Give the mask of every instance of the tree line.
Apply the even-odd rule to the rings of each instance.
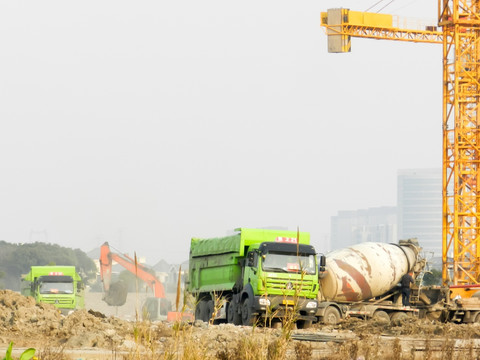
[[[66,266],[75,266],[77,271],[84,281],[95,279],[97,270],[94,262],[82,250],[63,247],[58,245],[39,242],[20,244],[14,244],[3,241],[0,241],[0,288],[8,289],[16,291],[20,291],[21,283],[21,276],[29,272],[31,266],[61,265]]]

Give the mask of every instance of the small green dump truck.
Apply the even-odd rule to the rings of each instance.
[[[74,266],[32,266],[30,272],[22,277],[22,284],[21,291],[22,295],[34,297],[37,302],[48,303],[52,304],[58,308],[63,314],[67,314],[76,309],[84,308],[84,286],[81,277],[76,271]]]
[[[225,237],[204,239],[192,238],[190,250],[188,291],[196,297],[195,318],[207,322],[211,319],[215,322],[224,321],[238,325],[252,325],[257,322],[270,324],[287,318],[296,322],[298,328],[306,328],[314,321],[318,304],[316,298],[319,287],[315,249],[310,244],[310,233],[286,231],[242,228],[237,230],[237,234]]]

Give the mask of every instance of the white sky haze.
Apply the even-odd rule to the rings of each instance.
[[[8,1],[0,1],[0,9],[0,240],[15,243],[45,241],[88,251],[107,241],[123,252],[145,257],[152,264],[163,258],[172,263],[187,260],[191,237],[221,236],[235,227],[281,226],[309,232],[319,253],[329,249],[327,238],[331,216],[342,210],[395,205],[397,169],[441,167],[442,46],[353,39],[350,54],[327,54],[327,39],[319,24],[320,12],[340,6],[364,12],[376,0],[268,1]],[[436,0],[397,0],[384,10],[407,16],[436,19]]]

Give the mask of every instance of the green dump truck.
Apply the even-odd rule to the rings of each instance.
[[[315,250],[310,244],[310,233],[286,231],[242,228],[236,230],[237,234],[225,237],[204,239],[192,238],[190,250],[188,291],[196,297],[195,318],[207,322],[211,319],[215,322],[224,321],[238,325],[252,325],[257,322],[277,323],[288,316],[296,322],[298,328],[306,328],[314,321],[318,304],[316,298],[318,291],[318,273]]]
[[[22,284],[21,291],[22,295],[34,297],[37,302],[47,303],[52,304],[58,308],[63,314],[67,314],[76,309],[84,308],[84,286],[81,277],[76,271],[74,266],[32,266],[30,272],[22,277]]]

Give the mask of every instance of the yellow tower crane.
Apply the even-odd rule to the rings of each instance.
[[[438,0],[438,26],[426,26],[416,30],[403,25],[393,15],[351,11],[347,9],[332,9],[321,13],[321,26],[326,28],[329,52],[349,52],[351,48],[351,37],[357,37],[426,43],[434,43],[443,44],[443,231],[442,255],[443,267],[442,275],[444,284],[450,286],[454,295],[471,296],[480,286],[480,111],[478,107],[480,98],[480,0]]]

